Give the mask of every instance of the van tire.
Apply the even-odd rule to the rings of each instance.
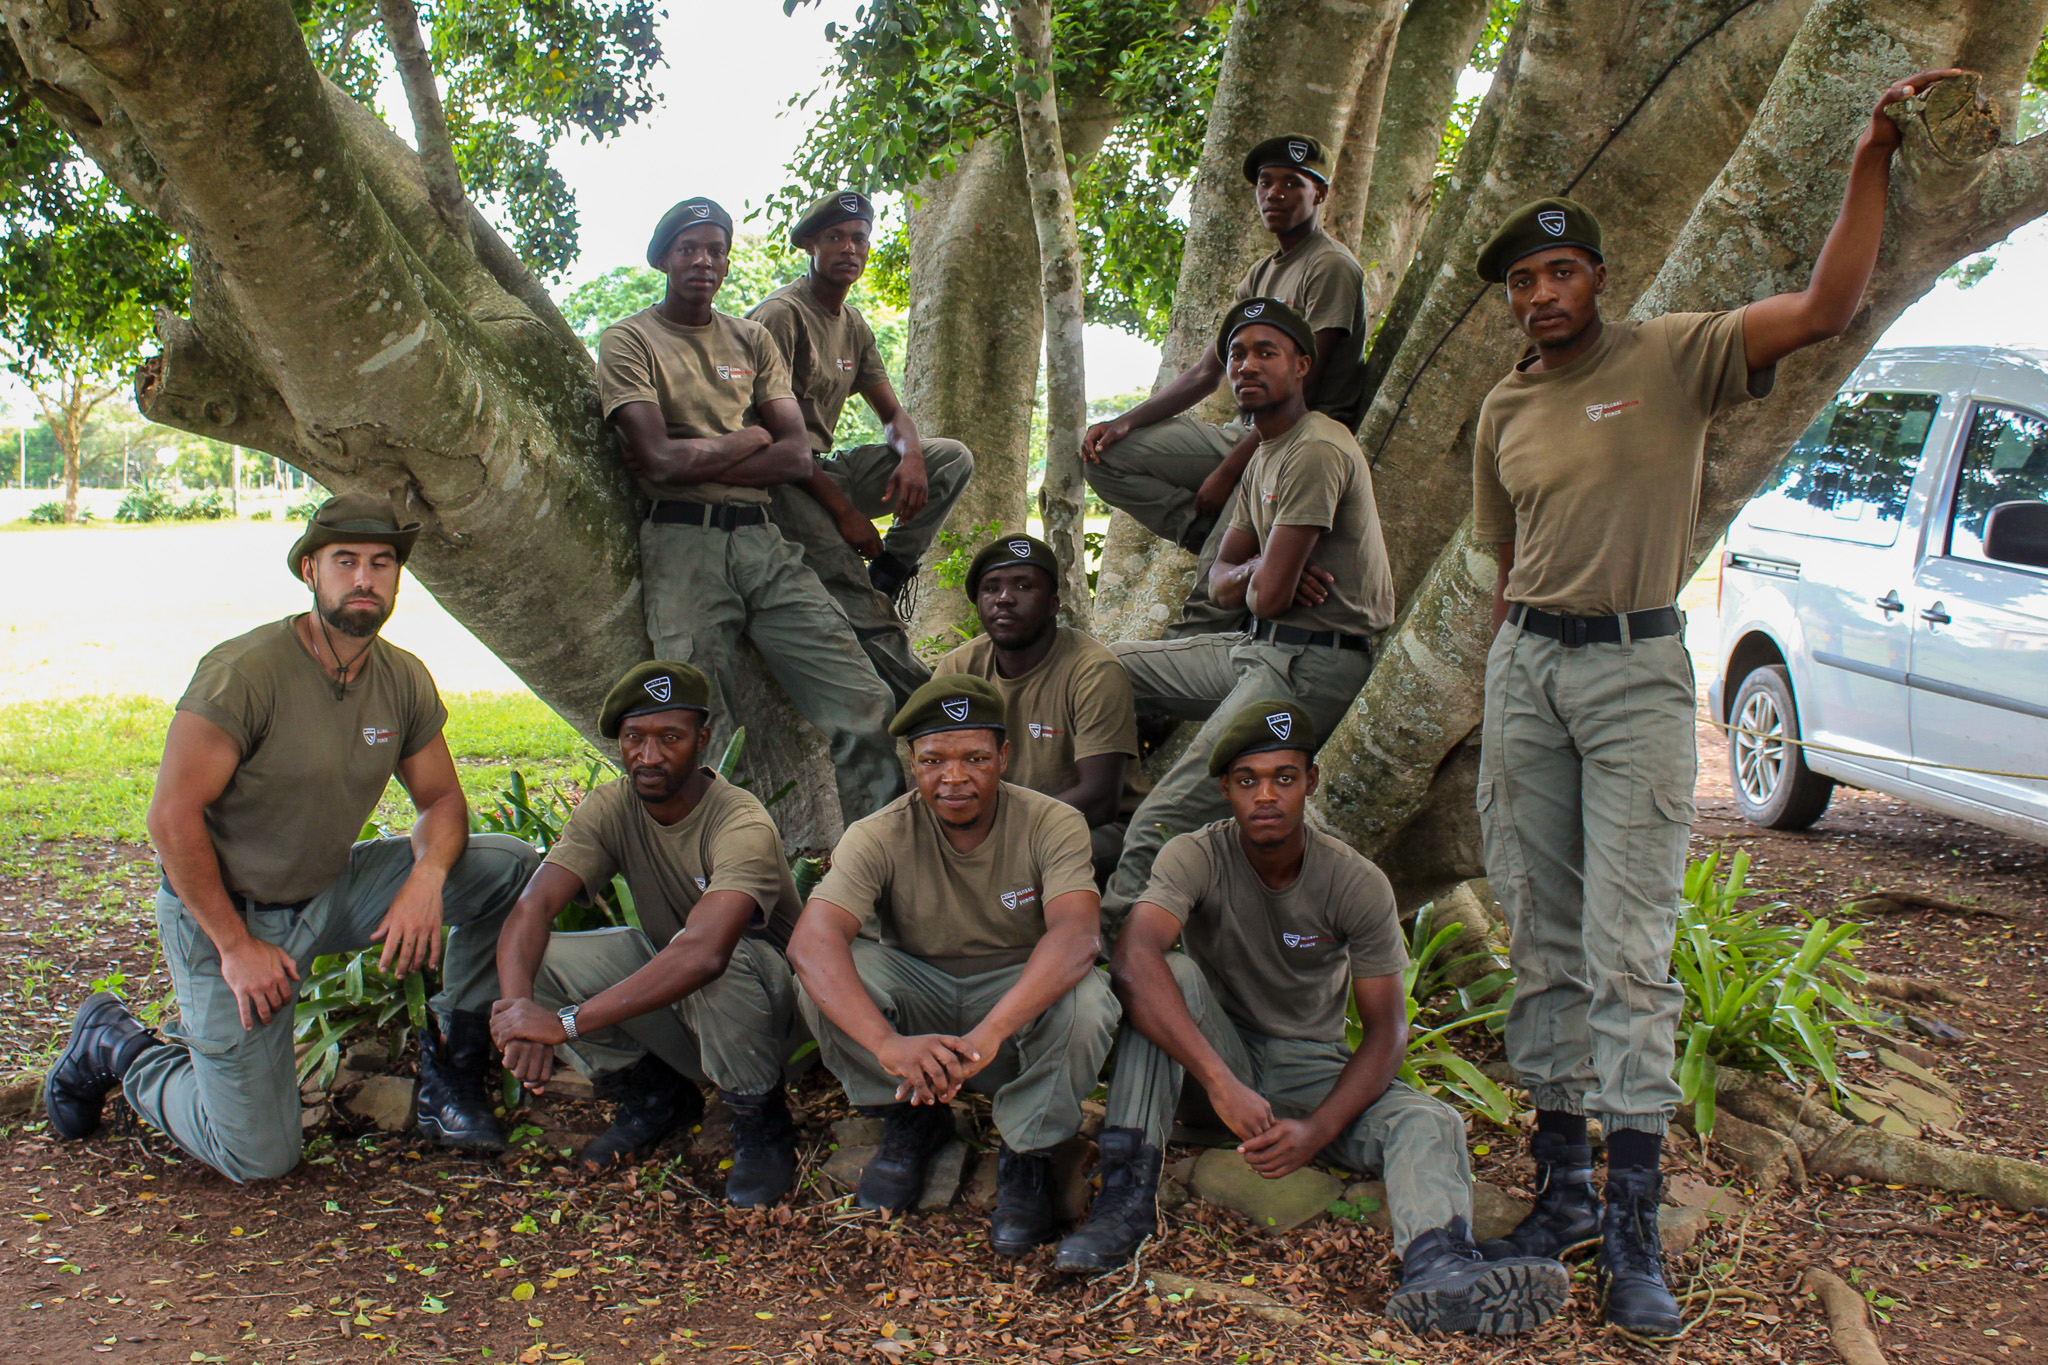
[[[1745,820],[1760,827],[1783,830],[1807,829],[1828,809],[1836,782],[1808,768],[1802,749],[1792,745],[1777,745],[1732,732],[1727,735],[1730,785]],[[1781,665],[1759,666],[1744,677],[1728,710],[1730,725],[1800,739],[1797,707],[1788,671]]]

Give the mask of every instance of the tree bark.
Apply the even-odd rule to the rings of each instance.
[[[1053,54],[1050,10],[1044,0],[1014,0],[1010,8],[1014,58],[1013,84],[1039,259],[1047,389],[1046,467],[1039,495],[1045,538],[1062,566],[1061,624],[1085,625],[1090,615],[1083,526],[1086,493],[1078,450],[1086,422],[1086,389],[1083,326],[1083,267],[1073,193],[1062,136]]]
[[[41,409],[59,451],[64,492],[63,523],[70,526],[78,522],[79,485],[82,468],[82,445],[86,427],[94,409],[117,391],[114,387],[94,384],[88,376],[74,370],[57,376],[55,388],[32,386],[31,393]]]
[[[449,230],[467,248],[470,244],[470,205],[464,191],[434,73],[412,0],[378,0],[379,13],[404,87],[415,130],[415,140],[427,179],[430,200]]]

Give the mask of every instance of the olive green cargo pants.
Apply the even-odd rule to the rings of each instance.
[[[556,1046],[556,1057],[589,1078],[624,1070],[650,1053],[686,1077],[737,1095],[762,1095],[783,1084],[785,1063],[794,1045],[794,978],[781,952],[765,939],[744,936],[737,942],[724,974],[669,1005]],[[622,926],[587,931],[553,933],[534,983],[533,1000],[551,1010],[582,1003],[628,977],[654,959],[657,951],[643,930]]]
[[[171,1045],[146,1050],[123,1078],[124,1096],[135,1112],[200,1160],[238,1182],[282,1176],[299,1163],[302,1135],[293,1038],[294,1008],[276,1010],[268,1023],[245,1029],[214,943],[173,893],[160,887],[154,904],[160,939],[178,1003],[178,1024],[160,1030]],[[499,994],[495,954],[499,928],[541,859],[531,846],[509,835],[474,835],[443,886],[443,923],[450,927],[442,967],[443,990],[430,1003],[444,1021],[450,1011],[486,1013]],[[303,981],[315,957],[374,947],[372,937],[413,868],[412,843],[402,836],[356,843],[343,876],[300,909],[255,906],[243,915],[251,935],[291,954]]]
[[[1373,666],[1370,652],[1322,646],[1283,645],[1237,633],[1203,635],[1171,640],[1118,642],[1111,648],[1125,668],[1139,706],[1151,704],[1179,718],[1200,721],[1202,726],[1183,754],[1156,783],[1130,818],[1121,857],[1103,895],[1104,932],[1113,936],[1144,889],[1158,851],[1169,838],[1231,815],[1229,802],[1206,767],[1218,735],[1239,710],[1259,700],[1284,700],[1305,709],[1312,719],[1319,742],[1334,729],[1362,688]]]
[[[917,658],[891,602],[872,587],[865,561],[846,541],[825,509],[801,487],[785,485],[773,489],[770,510],[774,521],[799,548],[805,561],[847,616],[862,647],[900,706],[931,674]],[[929,500],[915,517],[896,520],[882,537],[884,551],[904,563],[918,566],[970,481],[975,463],[966,445],[943,437],[923,441]],[[881,499],[902,458],[886,444],[870,444],[818,457],[826,472],[866,518],[876,519],[895,510]]]
[[[968,1082],[969,1088],[992,1096],[994,1125],[1005,1143],[1018,1152],[1042,1152],[1079,1132],[1082,1100],[1093,1091],[1112,1044],[1121,1010],[1104,972],[1092,968],[1071,991],[1004,1043],[997,1058]],[[1024,964],[959,978],[927,962],[863,937],[851,943],[854,964],[872,1001],[901,1035],[965,1034],[978,1025],[1022,976]],[[878,1060],[825,1017],[799,985],[799,1005],[826,1064],[841,1083],[849,1102],[857,1106],[893,1105],[900,1080],[883,1069]]]
[[[1695,805],[1694,674],[1681,636],[1569,648],[1509,623],[1496,635],[1488,658],[1478,803],[1490,883],[1509,923],[1516,994],[1506,1024],[1506,1052],[1537,1107],[1597,1117],[1605,1128],[1664,1132],[1681,1093],[1673,1077],[1674,1044],[1684,993],[1669,971]]]
[[[1249,430],[1243,423],[1211,424],[1183,414],[1137,430],[1101,450],[1101,462],[1083,462],[1083,471],[1091,488],[1106,504],[1130,514],[1155,535],[1181,546],[1198,521],[1194,498],[1202,485]],[[1227,526],[1227,518],[1218,515],[1199,550],[1197,572],[1179,619],[1165,630],[1165,639],[1238,630],[1247,613],[1218,606],[1209,597],[1208,577]]]
[[[900,795],[904,780],[887,727],[896,709],[891,694],[861,649],[845,613],[828,594],[795,545],[770,523],[729,530],[649,520],[640,528],[646,626],[657,658],[690,663],[703,671],[711,682],[714,723],[723,735],[750,721],[733,708],[733,655],[742,636],[749,640],[799,712],[825,735],[835,770],[843,822],[849,825]]]
[[[1397,1079],[1322,1153],[1322,1159],[1343,1169],[1378,1176],[1385,1182],[1394,1249],[1403,1251],[1415,1237],[1456,1217],[1472,1218],[1471,1174],[1462,1119],[1447,1105]],[[1224,1012],[1199,965],[1182,952],[1165,955],[1194,1021],[1234,1075],[1267,1100],[1278,1118],[1305,1118],[1325,1099],[1353,1052],[1345,1042],[1269,1037],[1238,1025]],[[1128,1024],[1121,1029],[1114,1055],[1104,1126],[1141,1130],[1150,1145],[1165,1150],[1186,1071],[1163,1049]]]

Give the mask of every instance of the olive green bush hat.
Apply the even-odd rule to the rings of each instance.
[[[303,583],[300,566],[303,559],[329,544],[380,543],[392,546],[403,566],[423,526],[417,521],[401,523],[389,500],[368,494],[339,494],[322,503],[309,521],[307,529],[287,553],[287,569],[294,581]]]
[[[963,674],[949,674],[933,678],[912,694],[888,726],[890,735],[910,741],[927,734],[966,729],[986,729],[1006,733],[1006,708],[1003,695],[990,680]]]
[[[1482,280],[1496,284],[1505,283],[1507,269],[1516,261],[1532,253],[1556,246],[1576,247],[1591,252],[1596,260],[1603,260],[1601,225],[1590,209],[1567,197],[1549,197],[1528,203],[1509,215],[1478,253],[1474,267]]]
[[[602,705],[599,724],[601,737],[617,740],[625,718],[677,709],[696,710],[708,718],[710,693],[707,676],[689,664],[655,660],[641,663],[628,670],[609,690]]]
[[[1254,701],[1236,713],[1219,734],[1208,761],[1208,772],[1213,777],[1222,777],[1236,758],[1248,754],[1279,750],[1298,750],[1312,756],[1317,747],[1313,722],[1303,708],[1278,700]]]

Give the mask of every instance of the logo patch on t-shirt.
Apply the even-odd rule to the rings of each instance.
[[[716,366],[716,372],[719,378],[725,380],[739,380],[752,378],[756,372],[752,369],[726,365]]]
[[[836,365],[844,372],[852,372],[855,368],[855,361],[848,359],[840,358],[835,361]]]
[[[1621,402],[1587,405],[1585,411],[1588,421],[1597,422],[1617,414],[1623,410],[1639,405],[1640,400],[1629,400]]]
[[[956,722],[964,722],[969,712],[970,700],[964,697],[946,699],[941,702],[942,709],[947,716]]]
[[[1017,890],[1001,893],[1000,900],[1006,909],[1014,910],[1021,904],[1029,904],[1037,899],[1037,889],[1033,887],[1025,887]]]
[[[1283,943],[1290,948],[1311,948],[1329,946],[1335,941],[1333,936],[1325,934],[1303,934],[1290,932],[1281,934]]]
[[[701,893],[707,887],[707,879],[703,877],[693,877],[696,886]]]
[[[1561,237],[1566,229],[1566,215],[1561,211],[1549,210],[1540,212],[1537,216],[1538,225],[1552,237]]]
[[[1039,722],[1029,722],[1026,727],[1029,734],[1034,738],[1047,738],[1063,736],[1068,732]]]
[[[395,730],[375,727],[365,727],[360,731],[367,746],[374,746],[392,742],[396,736]]]

